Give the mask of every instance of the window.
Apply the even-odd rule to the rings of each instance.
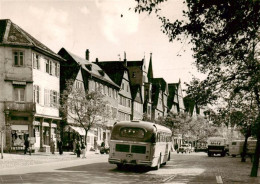
[[[129,86],[127,85],[126,87],[128,88],[126,89],[128,93],[129,89]]]
[[[135,138],[144,138],[145,132],[143,129],[139,128],[125,127],[126,128],[121,128],[120,132],[120,136],[122,137]]]
[[[46,73],[50,73],[50,60],[45,59],[45,64],[46,68],[45,66],[46,70]]]
[[[49,65],[50,69],[49,70],[49,74],[53,75],[52,71],[53,73],[53,64],[49,59]]]
[[[38,54],[33,53],[33,68],[36,69],[40,69],[40,65],[39,56]]]
[[[38,85],[34,85],[33,89],[34,87],[33,91],[34,89],[34,94],[33,92],[34,96],[33,95],[34,98],[34,102],[39,104],[40,102],[40,87]]]
[[[51,90],[50,99],[50,104],[52,107],[56,107],[58,103],[58,97],[57,93],[58,95],[57,91]]]
[[[128,98],[128,107],[131,107],[131,102]]]
[[[122,83],[122,90],[124,90],[124,83]]]
[[[50,106],[50,90],[46,89],[44,89],[44,105],[49,106]]]
[[[111,97],[111,88],[108,88],[108,96]]]
[[[24,64],[24,53],[21,51],[15,51],[13,52],[14,60],[14,65],[17,66],[23,66]]]
[[[103,93],[105,96],[106,92],[106,86],[104,84],[103,89]]]
[[[26,101],[25,100],[25,87],[16,86],[18,87],[14,87],[14,89],[15,101],[22,102]]]
[[[56,67],[57,71],[56,73],[57,75],[55,76],[59,77],[60,75],[60,64],[57,64],[57,69]]]

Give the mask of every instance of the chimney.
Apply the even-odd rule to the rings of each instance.
[[[124,65],[127,66],[127,65],[126,52],[124,52]]]
[[[89,61],[89,53],[90,53],[88,48],[85,53],[85,59]]]
[[[99,61],[99,59],[97,57],[96,60],[97,64]]]

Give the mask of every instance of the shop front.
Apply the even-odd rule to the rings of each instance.
[[[49,152],[50,152],[50,146],[51,140],[53,140],[55,145],[55,148],[57,148],[57,137],[59,137],[58,129],[58,120],[50,119],[52,118],[35,117],[35,119],[33,123],[33,129],[35,140],[34,146],[36,151]]]

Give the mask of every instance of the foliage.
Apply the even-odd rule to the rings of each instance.
[[[191,141],[206,141],[207,137],[210,136],[214,135],[217,131],[217,127],[212,124],[210,124],[208,120],[201,116],[199,116],[195,118],[190,117],[187,113],[181,113],[177,114],[175,113],[169,112],[167,116],[164,120],[165,121],[161,121],[163,125],[168,127],[172,130],[173,134],[173,135],[180,134],[182,135],[184,140]]]
[[[136,12],[153,12],[157,13],[157,17],[162,21],[162,29],[164,33],[168,35],[170,41],[176,39],[189,38],[193,47],[195,63],[199,71],[207,74],[207,78],[199,83],[197,91],[202,90],[210,91],[212,94],[224,99],[231,99],[233,94],[242,93],[247,96],[250,94],[254,97],[257,110],[257,117],[254,123],[254,130],[258,140],[251,176],[257,176],[259,162],[260,146],[260,96],[260,82],[259,41],[260,35],[260,1],[254,0],[190,0],[186,0],[187,10],[182,11],[184,19],[171,22],[168,18],[159,15],[159,4],[166,2],[163,0],[154,1],[146,0],[137,0],[138,4],[136,7]]]
[[[98,126],[102,126],[102,118],[109,116],[106,112],[106,106],[107,102],[106,101],[105,102],[102,94],[98,91],[85,91],[84,88],[76,88],[76,87],[73,80],[68,80],[66,83],[66,88],[63,92],[61,96],[61,104],[62,104],[60,109],[64,115],[64,118],[67,122],[78,126],[84,128],[84,129],[86,133],[85,139],[87,136],[87,134],[89,130],[93,127]]]

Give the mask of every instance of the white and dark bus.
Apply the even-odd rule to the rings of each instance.
[[[170,129],[160,125],[154,123],[142,121],[126,121],[122,122],[119,122],[114,125],[111,134],[110,144],[109,163],[116,164],[119,169],[124,165],[140,165],[152,167],[156,169],[159,169],[161,165],[165,165],[170,159],[171,143],[171,139],[172,133]]]

